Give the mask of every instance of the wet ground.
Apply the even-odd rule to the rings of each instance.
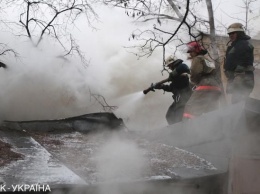
[[[174,173],[174,168],[180,168],[184,167],[197,170],[204,169],[213,170],[215,169],[213,165],[191,153],[184,150],[163,144],[150,142],[147,140],[137,137],[134,133],[121,131],[119,132],[108,132],[90,133],[86,134],[78,132],[64,133],[57,133],[21,132],[9,132],[13,129],[1,130],[1,140],[4,142],[9,142],[9,147],[12,146],[12,152],[21,157],[13,157],[13,160],[19,161],[26,160],[27,151],[21,151],[28,149],[33,153],[33,149],[37,149],[37,145],[46,149],[46,153],[42,153],[42,155],[47,155],[49,153],[64,164],[72,169],[83,177],[90,183],[96,183],[98,180],[97,169],[96,165],[98,156],[96,155],[102,147],[109,145],[109,142],[117,141],[117,144],[123,146],[130,144],[134,145],[136,150],[142,154],[145,159],[146,168],[141,177],[147,179],[158,176],[172,178],[178,178],[178,174]],[[18,144],[9,139],[17,135],[20,139],[20,143],[25,140],[30,142],[23,142],[24,145],[18,148]],[[121,151],[114,148],[112,148],[108,151]],[[129,151],[126,147],[124,151]],[[33,148],[30,144],[34,144]],[[7,165],[3,163],[3,166]]]
[[[237,146],[236,141],[246,135],[256,134],[259,124],[258,113],[259,109],[254,106],[246,106],[242,103],[220,111],[215,111],[196,119],[150,132],[131,131],[124,128],[105,128],[110,119],[102,114],[101,120],[91,115],[91,124],[88,117],[79,117],[80,121],[74,119],[54,121],[32,122],[8,122],[0,126],[0,155],[0,179],[1,185],[42,184],[49,185],[59,193],[96,193],[100,194],[107,193],[143,193],[189,193],[194,194],[213,193],[225,193],[228,161],[232,150]],[[259,139],[253,138],[258,146]],[[99,130],[93,130],[97,123]],[[102,128],[100,126],[98,121],[102,121]],[[260,152],[251,149],[255,154]],[[251,140],[244,143],[253,142]]]
[[[15,152],[20,157],[12,157],[7,160],[1,157],[1,160],[4,160],[3,164],[0,169],[1,182],[5,185],[32,184],[38,184],[36,183],[45,184],[64,184],[81,183],[85,183],[80,178],[64,165],[55,157],[52,155],[32,137],[26,132],[13,130],[11,129],[1,128],[0,133],[1,137],[1,141],[9,144],[11,149],[2,149],[2,153],[13,156]]]
[[[1,154],[0,163],[0,167],[2,167],[6,165],[7,165],[13,161],[16,161],[20,159],[23,159],[23,155],[21,154],[15,153],[17,152],[12,151],[12,147],[11,145],[0,140],[0,156]]]
[[[220,193],[218,189],[222,186],[226,170],[215,163],[217,158],[221,159],[224,155],[217,155],[216,149],[220,150],[219,145],[226,147],[220,140],[224,135],[225,127],[213,127],[213,120],[217,123],[222,122],[223,113],[217,113],[221,115],[220,120],[205,118],[200,120],[167,127],[151,132],[143,132],[126,129],[120,124],[120,128],[106,127],[106,123],[110,121],[107,116],[102,115],[101,119],[91,116],[91,124],[88,116],[55,121],[4,122],[0,128],[0,140],[4,146],[0,151],[11,157],[1,157],[0,174],[2,185],[31,184],[49,184],[52,189],[56,188],[60,189],[68,188],[66,192],[79,186],[84,193],[110,193],[102,189],[109,187],[112,193],[132,193],[169,193],[176,189],[181,193]],[[214,147],[215,151],[204,146],[206,142],[198,143],[206,138],[200,135],[213,134],[207,141]],[[208,153],[216,154],[214,160],[208,160]],[[206,148],[205,155],[198,152],[202,148]],[[115,192],[110,188],[117,184]],[[101,128],[97,121],[103,121]],[[202,129],[201,121],[206,128]],[[232,120],[238,120],[237,115]],[[210,122],[205,126],[205,120]],[[94,130],[97,125],[99,130]],[[184,147],[184,143],[189,146]],[[193,127],[191,131],[189,126]]]
[[[118,179],[138,178],[147,180],[160,178],[173,179],[181,178],[181,176],[174,172],[174,169],[181,168],[187,168],[197,170],[216,170],[212,164],[201,158],[187,151],[163,144],[159,143],[153,143],[141,138],[130,132],[121,132],[112,133],[108,132],[98,133],[84,134],[77,132],[66,134],[54,134],[47,136],[31,135],[52,154],[86,181],[91,184],[95,184],[106,180],[102,180],[102,174],[99,170],[97,165],[102,162],[102,158],[108,167],[115,168],[112,163],[119,165],[120,171],[115,174],[111,173],[111,178]],[[137,165],[132,163],[131,166],[125,166],[121,163],[129,164],[130,162],[125,160],[140,163]],[[133,175],[130,175],[128,168],[132,168],[131,170]],[[103,154],[102,151],[109,152]],[[142,161],[139,161],[139,155]],[[108,150],[104,150],[107,146]],[[139,172],[134,173],[135,170]]]
[[[61,185],[95,185],[119,182],[141,182],[166,180],[178,180],[182,179],[182,172],[192,171],[190,179],[197,176],[214,174],[218,173],[216,168],[212,164],[190,152],[175,147],[160,143],[152,142],[140,137],[136,133],[123,130],[113,131],[109,130],[87,133],[83,133],[76,131],[67,132],[25,131],[16,130],[2,127],[0,130],[0,142],[6,146],[1,147],[1,153],[5,153],[1,158],[0,176],[2,184],[6,185],[25,184],[48,184],[54,187]],[[7,154],[9,157],[2,157]],[[182,171],[181,169],[187,169]]]

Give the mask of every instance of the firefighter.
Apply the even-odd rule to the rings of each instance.
[[[184,65],[183,60],[177,58],[172,56],[169,56],[166,60],[165,64],[171,71],[168,78],[159,82],[155,84],[154,89],[161,89],[167,92],[172,92],[173,94],[173,102],[168,109],[167,113],[166,114],[166,119],[169,125],[182,121],[182,117],[184,109],[186,103],[190,97],[191,93],[191,89],[189,85],[189,78],[188,74],[190,73],[189,67],[185,64]],[[163,84],[167,82],[170,82],[170,84]]]
[[[219,83],[216,78],[216,74],[215,69],[209,65],[210,62],[206,59],[204,55],[208,53],[198,42],[194,41],[187,44],[188,48],[187,53],[191,54],[190,55],[190,59],[192,60],[190,70],[191,71],[190,78],[191,85],[193,86],[193,91],[191,96],[189,100],[186,104],[183,115],[184,119],[190,119],[208,112],[217,109],[219,105],[219,100],[221,93],[221,89]]]
[[[228,46],[226,52],[225,61],[224,66],[225,74],[228,80],[227,82],[226,93],[228,94],[232,94],[231,99],[231,103],[236,103],[242,100],[249,96],[252,91],[254,87],[254,65],[253,67],[254,58],[253,51],[254,53],[254,48],[248,40],[251,39],[248,35],[246,35],[242,24],[238,23],[233,23],[228,27],[227,32],[229,36],[230,41],[228,42]]]

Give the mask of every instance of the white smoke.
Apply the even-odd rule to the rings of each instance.
[[[126,181],[133,180],[141,178],[142,171],[144,168],[146,163],[142,152],[135,143],[128,140],[120,140],[117,136],[111,139],[102,147],[97,155],[98,160],[97,163],[100,175],[101,182]]]
[[[102,107],[90,96],[91,93],[103,95],[110,106],[119,106],[118,116],[123,118],[131,127],[146,128],[155,128],[166,124],[165,116],[167,109],[172,102],[171,94],[165,94],[164,96],[162,91],[152,92],[145,96],[140,102],[129,104],[130,100],[118,102],[117,99],[123,96],[140,92],[150,86],[150,84],[161,80],[167,78],[167,73],[161,74],[162,66],[162,53],[159,51],[149,58],[144,58],[137,60],[136,56],[126,51],[123,47],[133,43],[128,41],[131,31],[136,27],[130,23],[130,19],[123,15],[122,12],[113,11],[112,17],[106,17],[105,12],[100,15],[102,23],[98,24],[99,31],[92,31],[86,27],[81,20],[80,30],[74,30],[77,40],[86,56],[91,61],[88,67],[83,66],[79,60],[75,58],[71,58],[67,61],[56,57],[63,52],[54,42],[44,37],[43,41],[38,48],[33,47],[31,43],[26,39],[2,32],[0,42],[6,43],[10,47],[14,49],[20,54],[20,58],[16,59],[11,55],[1,56],[0,60],[8,65],[8,70],[0,69],[0,78],[1,100],[0,104],[2,119],[9,120],[19,120],[52,119],[61,118],[94,112],[98,112],[103,111]],[[154,109],[157,111],[149,111]]]
[[[7,69],[1,69],[1,110],[4,119],[14,120],[43,119],[49,119],[71,115],[70,111],[74,109],[86,108],[89,103],[88,86],[86,82],[87,72],[81,64],[69,63],[56,57],[59,52],[52,46],[36,48],[32,47],[28,42],[16,42],[18,46],[14,47],[21,57],[16,60],[12,60],[13,57],[6,59]]]
[[[115,136],[110,139],[103,145],[99,151],[96,156],[97,162],[97,167],[99,176],[99,180],[100,184],[99,189],[101,194],[106,193],[120,194],[121,193],[120,189],[123,189],[118,185],[122,184],[135,181],[141,178],[143,173],[146,168],[147,164],[142,151],[137,147],[136,143],[126,139],[122,139],[121,140],[119,136]]]

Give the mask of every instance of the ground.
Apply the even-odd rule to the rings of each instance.
[[[0,163],[0,167],[2,167],[14,161],[18,160],[23,159],[23,155],[20,154],[13,151],[12,152],[12,147],[11,145],[0,140],[0,156],[1,154]]]
[[[164,177],[178,179],[179,175],[173,171],[177,168],[190,168],[196,170],[203,169],[214,170],[214,166],[213,166],[205,160],[187,151],[163,144],[152,142],[140,137],[136,133],[121,131],[110,131],[85,133],[81,133],[76,131],[68,132],[50,132],[35,130],[31,130],[25,132],[49,152],[53,156],[79,176],[89,183],[94,184],[100,181],[105,181],[100,172],[100,165],[107,165],[108,169],[120,164],[120,170],[116,169],[110,172],[112,174],[110,178],[125,178],[131,173],[135,173],[145,179],[151,179],[160,177]],[[19,153],[12,151],[12,145],[7,144],[4,140],[6,139],[0,136],[1,143],[1,147],[0,151],[2,156],[0,165],[3,167],[13,162],[24,159],[24,156]],[[138,166],[141,161],[137,158],[141,155],[146,159],[144,166]],[[139,168],[142,168],[142,173],[139,175]],[[132,169],[130,171],[128,165],[130,165]],[[99,159],[103,157],[103,162]],[[128,161],[132,159],[132,163]]]

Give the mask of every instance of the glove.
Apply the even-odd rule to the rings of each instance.
[[[163,89],[163,84],[155,84],[154,89]]]

